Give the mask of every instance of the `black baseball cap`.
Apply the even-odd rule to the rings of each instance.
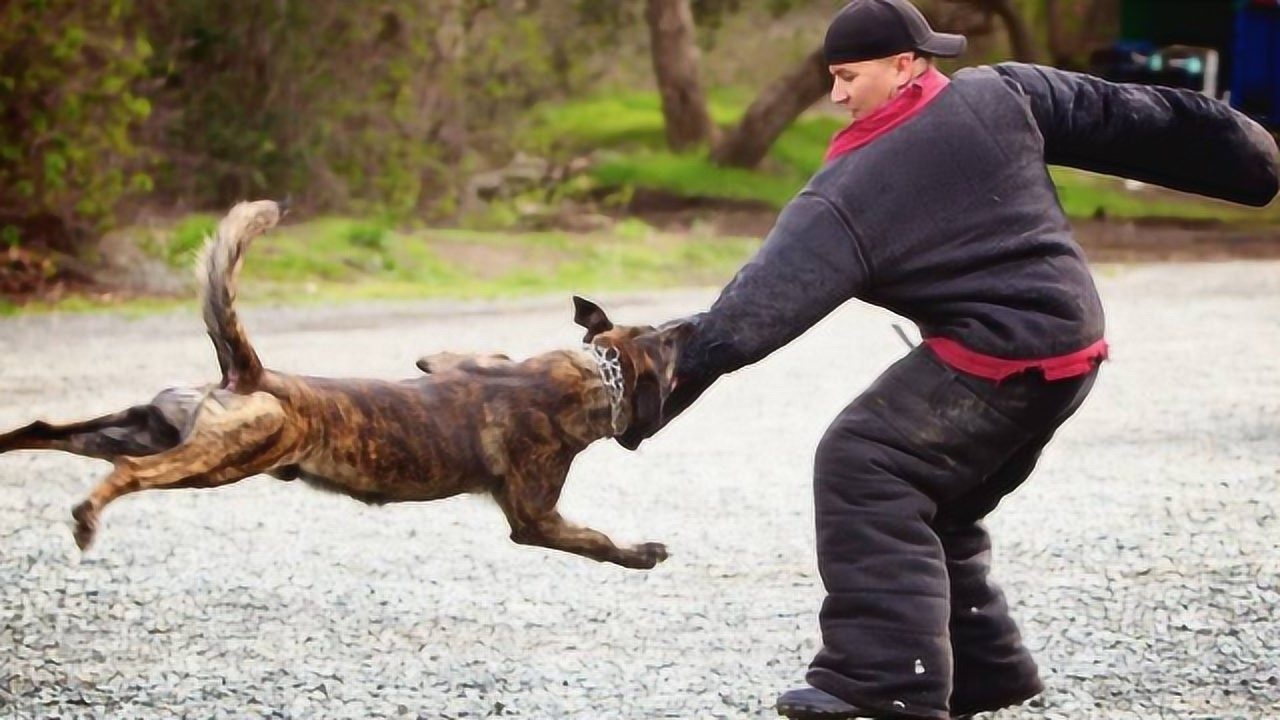
[[[942,57],[954,57],[960,55],[966,47],[966,39],[963,35],[934,32],[921,12],[909,0],[852,0],[838,13],[829,26],[824,41],[824,56],[828,65],[883,58],[906,52],[916,51]]]

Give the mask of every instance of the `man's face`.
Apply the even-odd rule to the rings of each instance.
[[[910,53],[903,53],[885,58],[832,65],[828,69],[833,76],[833,85],[830,97],[833,102],[846,108],[853,121],[862,119],[892,99],[912,78],[914,55]]]

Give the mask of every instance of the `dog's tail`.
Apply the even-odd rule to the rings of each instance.
[[[250,343],[234,307],[237,277],[246,251],[252,240],[274,227],[286,209],[274,201],[240,202],[223,218],[214,234],[207,239],[196,266],[197,278],[200,285],[203,314],[208,334],[214,345],[222,375],[222,386],[237,392],[251,392],[257,387],[263,372],[262,364]]]

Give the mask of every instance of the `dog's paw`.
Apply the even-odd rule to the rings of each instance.
[[[637,569],[651,569],[668,558],[669,554],[665,545],[661,543],[650,542],[637,545],[631,548],[630,557],[631,562],[624,563],[627,567]]]
[[[92,542],[98,526],[97,512],[89,501],[84,501],[72,509],[72,516],[75,521],[74,538],[77,545],[81,551],[86,551]]]

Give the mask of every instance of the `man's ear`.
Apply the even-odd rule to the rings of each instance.
[[[594,303],[579,296],[574,295],[573,299],[575,308],[574,322],[587,329],[587,333],[584,337],[584,342],[589,342],[598,334],[613,329],[613,324],[601,308]]]
[[[655,433],[661,427],[662,411],[662,400],[659,382],[655,374],[651,372],[645,372],[638,377],[631,399],[632,415],[626,431],[615,438],[620,445],[629,450],[635,450],[643,440]]]

